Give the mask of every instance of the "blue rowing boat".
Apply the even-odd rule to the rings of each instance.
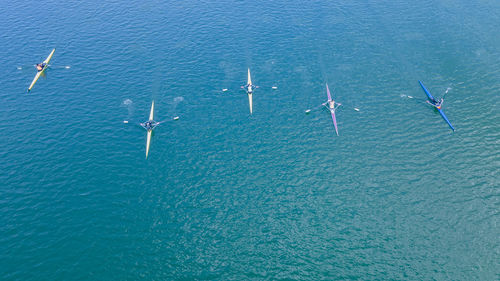
[[[426,89],[422,82],[419,79],[419,84],[420,84],[424,91],[427,95],[431,103],[435,104],[436,103],[437,103],[436,99],[432,96],[430,92]],[[436,107],[435,105],[435,107],[453,131],[455,131],[455,130],[451,123],[446,116],[442,110],[441,107]]]

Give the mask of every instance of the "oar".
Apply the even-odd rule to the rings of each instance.
[[[168,122],[175,121],[179,120],[181,118],[178,116],[174,116],[176,117],[172,117],[172,119],[159,121],[160,122],[156,122],[157,124],[158,125],[162,123]],[[129,120],[124,120],[123,122],[124,124],[128,124],[130,123]],[[140,125],[142,123],[136,123]],[[135,122],[131,124],[136,124]]]
[[[309,114],[311,111],[316,110],[321,107],[326,106],[327,103],[324,103],[320,105],[311,109],[308,109],[304,112],[307,114]],[[353,108],[354,110],[359,112],[360,110],[359,108],[355,107]],[[338,105],[335,109],[335,110],[341,105],[343,104],[337,103],[334,104]],[[328,106],[327,108],[329,109]]]
[[[47,66],[53,69],[69,69],[72,67],[68,65],[64,66],[53,66],[50,64]],[[31,67],[32,66],[36,68],[36,64],[34,65],[29,65],[17,66],[17,67],[18,70],[22,70],[27,67]]]
[[[180,118],[179,116],[176,116],[172,117],[172,119],[164,120],[157,122],[157,126],[158,125],[162,123],[174,121],[178,121]]]
[[[452,89],[448,87],[445,92],[442,98],[443,100],[444,98],[449,91],[450,90]]]
[[[51,68],[56,69],[69,69],[72,67],[68,65],[64,66],[52,66],[51,64],[47,65]]]
[[[18,66],[16,67],[18,71],[19,70],[23,70],[25,68],[32,67],[36,67],[36,65],[21,65],[23,66]]]
[[[308,114],[313,110],[317,110],[317,109],[322,107],[325,106],[326,103],[324,103],[311,109],[308,109],[304,112],[307,114]]]

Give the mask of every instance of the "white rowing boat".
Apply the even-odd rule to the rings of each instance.
[[[249,102],[250,113],[252,114],[253,112],[253,102],[252,97],[253,91],[253,87],[251,79],[250,69],[248,69],[248,74],[247,87],[247,91]]]
[[[139,124],[147,131],[146,152],[146,158],[148,157],[150,145],[151,143],[152,133],[155,127],[162,123],[166,122],[168,121],[154,121],[154,101],[153,101],[151,106],[150,113],[148,121]],[[172,118],[172,121],[176,121],[180,119],[176,116]],[[124,123],[128,123],[128,121],[124,121]]]
[[[150,144],[152,132],[153,128],[149,129],[147,129],[147,135],[146,152],[146,157],[147,159],[148,155]],[[152,103],[149,119],[148,121],[154,121],[154,100]]]
[[[28,92],[32,89],[34,85],[37,81],[41,75],[48,67],[50,61],[55,51],[55,48],[54,48],[49,55],[42,63],[44,65],[42,69],[43,70],[38,71],[36,75],[33,80],[28,89]]]

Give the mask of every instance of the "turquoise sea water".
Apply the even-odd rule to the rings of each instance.
[[[500,278],[499,110],[500,76],[500,2],[496,1],[344,1],[206,1],[8,1],[0,9],[0,54],[3,59],[0,99],[0,280],[257,280],[268,279],[305,280],[330,279],[493,280]],[[149,158],[145,159],[146,131],[136,124],[147,119],[152,99],[156,104],[156,120],[168,120],[178,115],[181,120],[162,124],[154,130]],[[318,106],[326,100],[325,82],[329,84],[335,99],[343,104],[337,112],[340,136],[336,136],[328,111],[319,109],[306,116],[304,110]],[[444,111],[457,130],[453,134],[439,114],[425,104],[425,94],[416,82],[420,79],[437,98],[447,91]],[[26,90],[36,72],[31,65],[44,59],[52,48],[57,48],[50,68],[28,95]],[[249,115],[247,95],[238,88],[246,82],[246,70],[250,67],[254,84],[261,86],[254,92],[254,115]]]

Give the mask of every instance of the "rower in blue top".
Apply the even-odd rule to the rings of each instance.
[[[431,105],[438,109],[441,109],[443,102],[444,101],[442,97],[439,101],[435,99],[431,100],[432,101],[428,100],[426,102]]]
[[[149,120],[145,122],[140,124],[143,127],[148,131],[153,130],[159,123],[153,120]]]

